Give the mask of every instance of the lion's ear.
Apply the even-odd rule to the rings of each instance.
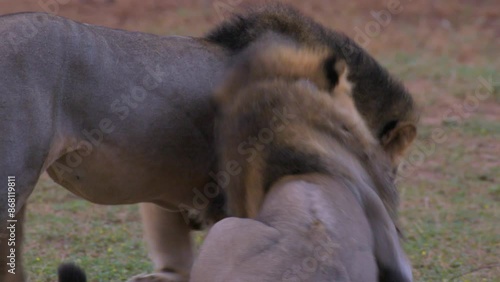
[[[341,67],[339,67],[340,73],[337,69],[338,61],[339,63],[338,56],[335,54],[331,54],[324,60],[323,65],[323,70],[327,80],[328,81],[329,89],[332,90],[336,87],[339,82],[340,75],[343,70]]]
[[[393,164],[397,164],[402,156],[406,150],[411,144],[416,137],[417,131],[415,124],[411,123],[404,123],[392,122],[392,126],[391,126],[385,131],[383,133],[381,137],[381,142],[382,146],[386,152],[390,157]]]
[[[333,54],[326,58],[324,65],[324,72],[329,85],[329,89],[332,93],[339,92],[344,92],[350,95],[351,93],[351,85],[348,80],[347,75],[348,77],[348,67],[346,61],[335,54]]]
[[[347,65],[346,61],[342,59],[339,59],[335,62],[334,67],[334,68],[339,78],[339,82],[343,80],[341,79],[346,79],[347,71]]]

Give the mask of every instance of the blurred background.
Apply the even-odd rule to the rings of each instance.
[[[324,0],[294,1],[285,1],[326,26],[344,32],[353,38],[394,74],[401,79],[412,93],[422,109],[418,140],[406,158],[399,182],[402,200],[400,217],[406,237],[404,245],[413,265],[415,281],[500,281],[500,160],[500,2],[496,0],[459,1],[409,0],[358,0],[354,1]],[[25,257],[30,281],[54,281],[57,265],[62,261],[72,260],[82,265],[88,272],[90,278],[99,277],[99,281],[121,281],[132,275],[152,270],[141,237],[142,232],[136,205],[112,207],[94,205],[77,198],[44,176],[30,199]],[[218,0],[144,0],[140,1],[124,0],[1,0],[0,15],[24,11],[42,11],[88,23],[123,29],[169,35],[201,36],[234,12],[243,11],[246,7],[260,4],[264,1]],[[203,233],[196,233],[195,239],[198,244],[203,240]]]

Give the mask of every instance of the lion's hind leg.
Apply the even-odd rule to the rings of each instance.
[[[144,231],[144,237],[148,247],[149,255],[154,264],[155,269],[155,273],[150,274],[138,275],[131,278],[128,282],[174,282],[188,281],[193,259],[192,244],[190,236],[191,227],[185,221],[181,213],[168,211],[154,204],[148,203],[143,203],[140,205]]]

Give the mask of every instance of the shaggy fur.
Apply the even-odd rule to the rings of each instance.
[[[323,48],[304,47],[291,40],[273,33],[269,33],[246,48],[236,59],[227,80],[217,92],[214,98],[218,109],[220,132],[219,148],[222,164],[233,159],[241,163],[251,158],[251,164],[262,162],[266,165],[260,185],[264,185],[262,189],[253,189],[251,193],[260,193],[248,198],[246,206],[235,200],[245,195],[239,194],[231,199],[234,190],[228,189],[230,215],[243,216],[251,216],[256,214],[265,192],[273,181],[284,175],[314,172],[327,172],[321,150],[311,153],[312,146],[308,143],[301,149],[294,146],[307,141],[317,144],[323,137],[316,134],[320,132],[336,136],[356,150],[364,165],[374,167],[366,170],[371,172],[379,195],[393,219],[396,220],[398,201],[397,190],[380,176],[392,176],[392,166],[384,167],[378,158],[397,159],[412,141],[413,137],[400,130],[393,128],[387,132],[393,145],[401,149],[394,156],[392,151],[385,154],[366,155],[374,149],[377,142],[354,105],[351,90],[357,86],[348,80],[350,72],[344,60],[333,51]],[[269,129],[263,122],[268,119],[275,119],[278,111],[291,111],[293,116],[307,118],[307,122],[291,127],[287,125],[283,131],[271,133],[280,141],[286,140],[285,144],[277,145],[273,142],[262,144],[256,141],[263,128]],[[249,184],[236,175],[235,181],[243,181],[235,187],[245,190]],[[349,140],[344,139],[344,130],[354,133]],[[303,95],[303,91],[322,94],[311,94],[313,98]],[[297,95],[291,89],[302,86],[306,89],[296,91]],[[343,124],[336,123],[339,114],[342,115]],[[239,139],[233,137],[236,130],[240,132]],[[251,85],[250,91],[241,85]],[[254,174],[251,179],[258,181]],[[286,84],[293,81],[292,87]],[[253,171],[262,171],[262,167]],[[294,123],[295,119],[288,122]]]
[[[400,82],[395,79],[355,42],[344,34],[328,29],[289,6],[281,4],[273,4],[238,15],[222,24],[207,35],[207,39],[228,48],[233,54],[237,54],[246,47],[267,32],[272,31],[291,38],[301,44],[314,47],[323,46],[332,50],[340,57],[346,61],[350,69],[349,80],[354,83],[353,95],[356,106],[366,121],[368,126],[381,141],[387,133],[401,124],[415,124],[418,119],[418,113],[411,96]]]
[[[286,265],[293,265],[308,255],[305,250],[318,243],[314,239],[322,233],[329,237],[340,250],[333,255],[334,265],[345,266],[345,274],[339,275],[337,267],[325,267],[312,281],[411,281],[411,269],[399,244],[395,221],[398,195],[393,180],[390,158],[368,128],[356,108],[351,94],[352,86],[348,79],[349,68],[335,52],[326,49],[305,47],[271,34],[252,44],[236,58],[235,63],[225,82],[214,97],[219,113],[219,153],[220,169],[224,170],[229,163],[238,168],[224,185],[230,215],[251,220],[237,219],[226,220],[214,227],[203,246],[200,258],[194,268],[193,281],[277,281],[286,270]],[[245,238],[242,245],[250,247],[232,247],[214,263],[208,259],[214,257],[216,250],[235,240]],[[340,239],[350,235],[339,230],[351,230],[352,234],[367,234],[354,240]],[[349,204],[337,200],[345,197]],[[373,256],[378,270],[373,269]],[[357,252],[361,249],[365,250],[361,256]]]

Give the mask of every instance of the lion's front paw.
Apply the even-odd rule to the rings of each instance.
[[[143,274],[137,275],[129,279],[127,282],[186,282],[189,280],[186,278],[181,276],[181,275],[174,273],[159,272],[157,273],[147,274]]]

